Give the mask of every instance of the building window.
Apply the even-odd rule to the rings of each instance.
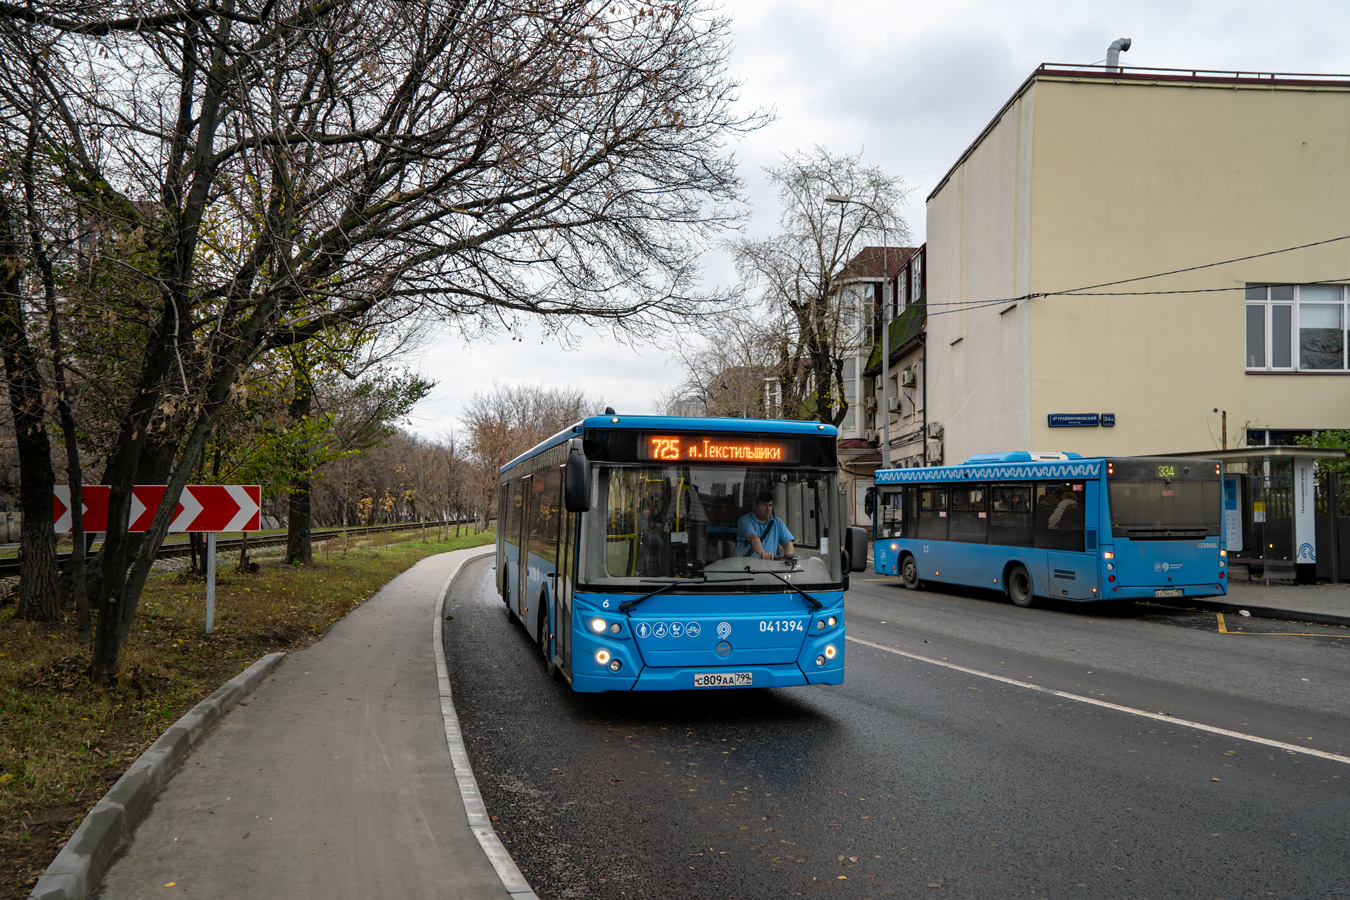
[[[1249,285],[1246,289],[1246,341],[1245,366],[1248,371],[1321,371],[1350,372],[1346,341],[1348,288],[1338,285],[1283,285],[1265,286]]]

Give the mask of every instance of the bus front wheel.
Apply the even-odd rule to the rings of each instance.
[[[550,636],[548,630],[547,600],[541,597],[541,610],[538,631],[538,645],[544,660],[546,673],[550,678],[557,679],[559,675],[558,668],[552,657]]]
[[[901,560],[900,574],[903,586],[907,589],[912,590],[916,590],[920,588],[921,583],[918,575],[917,564],[913,556],[909,554],[905,554]]]
[[[1006,575],[1005,584],[1009,598],[1014,605],[1023,608],[1028,608],[1034,605],[1034,597],[1030,575],[1026,568],[1020,564],[1012,567]]]

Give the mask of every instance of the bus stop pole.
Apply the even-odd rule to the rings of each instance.
[[[206,564],[206,606],[205,633],[209,635],[213,633],[215,602],[216,532],[208,532],[206,536],[207,543]]]

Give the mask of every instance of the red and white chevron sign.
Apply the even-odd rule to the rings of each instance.
[[[169,528],[169,532],[190,532],[261,531],[260,519],[261,487],[257,485],[191,485],[184,488]],[[166,489],[165,485],[136,485],[133,490],[128,532],[148,532]],[[84,486],[82,490],[83,526],[86,532],[103,532],[107,530],[108,512],[111,490],[109,486]],[[54,532],[69,533],[73,527],[69,486],[61,485],[53,489]]]

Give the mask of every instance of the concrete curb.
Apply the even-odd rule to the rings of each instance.
[[[30,896],[30,900],[83,900],[100,877],[122,838],[129,833],[186,753],[222,715],[255,689],[286,654],[274,653],[263,657],[202,701],[167,729],[133,764],[93,808],[42,875]]]
[[[463,559],[449,575],[437,601],[433,627],[433,641],[441,706],[447,742],[469,825],[483,851],[512,900],[537,900],[536,896],[496,834],[484,804],[467,754],[451,692],[444,649],[444,605],[455,580],[468,564],[496,553],[492,550]]]
[[[1350,626],[1350,615],[1331,613],[1294,610],[1289,608],[1269,607],[1240,603],[1214,598],[1199,598],[1186,600],[1195,608],[1210,612],[1235,613],[1245,610],[1255,617],[1283,620],[1298,621],[1337,626]],[[1149,602],[1149,605],[1175,609],[1186,609],[1178,605]]]

